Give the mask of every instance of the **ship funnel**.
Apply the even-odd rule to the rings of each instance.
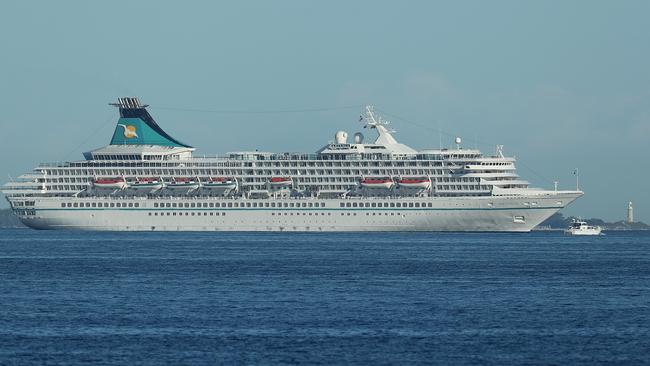
[[[148,105],[144,104],[136,97],[121,97],[114,103],[109,104],[119,108],[120,117],[110,143],[112,145],[151,145],[192,148],[167,134],[155,121],[146,109]]]

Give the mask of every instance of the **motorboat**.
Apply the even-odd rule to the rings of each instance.
[[[582,236],[591,235],[601,235],[602,227],[598,226],[590,225],[585,221],[578,219],[573,219],[570,227],[565,230],[565,233],[571,235],[584,235]]]

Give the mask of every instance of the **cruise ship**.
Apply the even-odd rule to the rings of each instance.
[[[4,185],[2,190],[13,211],[26,226],[37,229],[101,230],[116,231],[291,231],[314,232],[367,231],[472,231],[527,232],[582,195],[582,191],[533,188],[516,173],[515,158],[504,156],[502,146],[497,146],[494,155],[484,155],[480,150],[463,148],[460,138],[456,138],[455,147],[417,150],[397,141],[389,124],[368,107],[359,120],[374,140],[367,142],[361,132],[355,133],[350,140],[346,131],[337,131],[332,140],[313,153],[276,153],[256,151],[240,151],[212,157],[193,157],[195,148],[174,138],[161,128],[137,97],[124,97],[111,104],[119,109],[119,117],[109,145],[83,153],[84,160],[40,164],[30,172]]]

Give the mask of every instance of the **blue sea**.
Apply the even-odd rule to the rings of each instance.
[[[298,234],[294,233],[92,233],[18,230],[0,230],[0,365],[191,365],[240,364],[263,365],[292,364],[324,365],[347,364],[382,365],[502,365],[541,364],[550,365],[650,364],[650,232],[610,232],[600,237],[568,237],[554,231],[525,234],[405,233]]]

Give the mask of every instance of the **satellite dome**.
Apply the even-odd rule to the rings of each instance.
[[[348,135],[347,132],[343,131],[337,131],[335,135],[335,140],[337,144],[343,144],[347,143],[347,139]]]

